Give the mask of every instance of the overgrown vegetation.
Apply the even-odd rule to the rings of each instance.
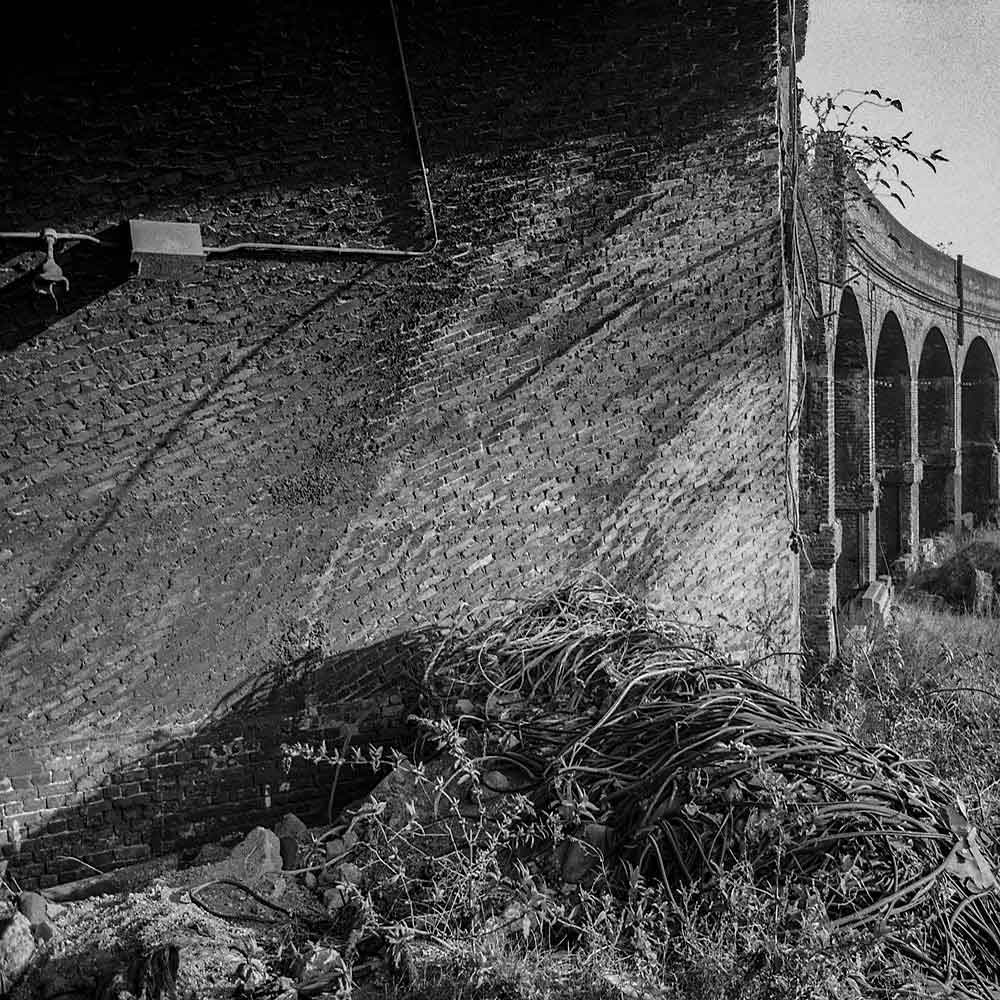
[[[941,670],[912,675],[897,620],[877,634],[856,635],[850,658],[809,695],[817,714],[802,711],[726,660],[705,636],[688,632],[607,590],[578,587],[551,596],[485,632],[448,639],[428,670],[424,727],[445,753],[428,769],[401,767],[413,780],[404,813],[372,805],[354,816],[366,831],[316,865],[344,872],[339,889],[361,923],[410,956],[409,997],[655,996],[680,1000],[715,997],[855,998],[942,995],[986,997],[1000,981],[1000,902],[978,823],[992,828],[988,791],[965,804],[968,784],[990,776],[986,753],[968,758],[986,720],[971,714]],[[330,836],[355,833],[341,824]],[[367,763],[357,751],[347,763]]]
[[[316,829],[286,815],[273,832],[257,827],[231,851],[207,852],[203,864],[170,873],[145,892],[72,901],[62,915],[43,910],[57,925],[17,987],[17,998],[59,995],[229,997],[259,1000],[502,998],[506,1000],[660,998],[667,1000],[864,1000],[895,997],[993,998],[1000,996],[1000,901],[990,860],[999,819],[997,642],[1000,619],[959,616],[916,597],[905,598],[885,627],[858,626],[846,638],[843,658],[808,690],[805,709],[787,700],[719,652],[710,633],[682,627],[603,587],[578,585],[547,596],[492,627],[441,639],[424,676],[422,763],[372,749],[288,746],[285,754],[384,774],[371,796]],[[32,900],[16,895],[24,922]]]
[[[940,568],[923,572],[915,585],[900,595],[885,628],[853,630],[840,661],[827,670],[807,696],[815,713],[863,742],[881,741],[890,744],[907,756],[925,758],[964,801],[975,824],[995,840],[1000,833],[1000,720],[1000,617],[971,614],[959,568],[990,543],[980,534],[945,558]]]
[[[847,196],[857,198],[874,209],[876,195],[890,198],[906,208],[902,190],[910,197],[915,193],[903,174],[906,166],[911,161],[925,166],[936,174],[937,164],[949,161],[940,148],[924,152],[913,148],[911,142],[912,130],[896,134],[873,129],[864,119],[866,114],[886,112],[903,114],[903,105],[900,99],[884,95],[875,87],[864,91],[844,88],[837,92],[813,96],[801,94],[811,113],[811,120],[802,128],[801,137],[803,153],[807,160],[811,160],[823,138],[835,138],[848,167],[864,182],[864,188],[852,188]]]

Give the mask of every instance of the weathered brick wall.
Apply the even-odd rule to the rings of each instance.
[[[795,565],[788,544],[773,4],[670,2],[405,4],[400,19],[442,235],[440,251],[422,260],[214,258],[200,277],[160,284],[126,277],[113,254],[81,246],[59,256],[72,284],[59,317],[30,287],[29,256],[8,249],[0,299],[0,456],[2,460],[0,846],[24,882],[52,882],[80,871],[60,854],[117,864],[293,807],[321,813],[323,775],[280,772],[276,744],[299,737],[384,735],[400,725],[421,626],[462,620],[486,601],[495,611],[588,567],[623,589],[696,621],[730,623],[727,642],[749,649],[761,627],[786,646],[795,645]],[[430,238],[388,8],[301,3],[285,12],[178,8],[152,33],[123,11],[113,38],[84,20],[55,29],[44,62],[26,53],[11,78],[0,166],[0,229],[103,231],[129,216],[198,222],[211,246],[242,240],[421,247]]]

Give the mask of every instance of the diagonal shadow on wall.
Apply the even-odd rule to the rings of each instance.
[[[86,740],[43,748],[43,753],[73,760],[78,771],[86,767],[93,779],[76,782],[82,794],[60,807],[41,810],[19,822],[17,814],[6,815],[0,854],[10,861],[10,871],[22,887],[45,886],[92,875],[80,861],[104,871],[175,851],[187,856],[207,842],[234,837],[292,811],[309,824],[326,822],[329,812],[367,793],[382,774],[366,764],[348,765],[338,774],[332,766],[283,757],[282,745],[326,743],[329,748],[366,750],[368,746],[394,747],[412,755],[419,746],[419,731],[407,716],[418,708],[421,677],[442,633],[430,628],[396,635],[374,644],[325,657],[315,651],[303,653],[233,688],[198,724],[159,733],[90,735]],[[49,769],[34,761],[32,750],[0,754],[0,771],[14,775],[12,792],[0,790],[0,801],[54,799]]]
[[[350,280],[337,284],[334,290],[261,339],[236,362],[228,367],[192,402],[185,406],[166,431],[155,439],[134,468],[117,488],[95,522],[83,533],[76,536],[65,549],[46,578],[36,587],[30,600],[0,635],[0,656],[17,637],[20,629],[40,611],[58,590],[62,583],[88,551],[159,454],[176,442],[195,415],[210,404],[226,386],[278,340],[349,291],[357,282],[381,265],[377,264],[356,264],[356,271]]]

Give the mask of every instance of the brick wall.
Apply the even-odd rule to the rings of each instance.
[[[706,625],[727,621],[732,648],[752,648],[762,621],[789,648],[796,642],[795,571],[785,515],[785,417],[773,4],[669,2],[404,4],[399,14],[443,244],[424,260],[213,258],[199,277],[160,284],[129,277],[116,255],[81,244],[59,256],[71,284],[59,314],[29,286],[36,255],[6,249],[0,304],[0,472],[2,476],[0,846],[24,883],[80,874],[61,854],[120,864],[294,807],[315,816],[325,809],[324,775],[279,772],[281,739],[397,736],[426,644],[421,629],[493,613],[578,571],[595,568],[620,588]],[[0,167],[0,229],[34,230],[46,225],[116,237],[115,223],[133,217],[199,222],[208,245],[248,241],[425,247],[430,233],[388,8],[304,3],[279,14],[250,4],[234,11],[175,7],[152,30],[127,10],[94,26],[83,13],[54,29],[43,62],[26,50],[11,74]]]

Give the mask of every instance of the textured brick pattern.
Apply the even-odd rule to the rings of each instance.
[[[443,240],[435,256],[398,263],[364,259],[212,259],[196,280],[157,284],[126,278],[110,254],[81,246],[61,256],[72,285],[61,317],[27,287],[26,257],[9,254],[0,304],[0,474],[3,483],[2,714],[2,852],[19,857],[18,877],[55,880],[61,852],[115,863],[304,803],[301,787],[274,774],[280,738],[341,736],[349,723],[375,738],[398,731],[407,697],[402,671],[421,662],[410,641],[426,622],[460,622],[484,601],[497,612],[572,573],[592,568],[623,589],[706,625],[726,620],[731,647],[749,649],[762,626],[787,647],[795,643],[795,570],[785,509],[785,411],[773,4],[676,2],[404,4],[400,18]],[[25,56],[4,122],[0,228],[98,231],[135,215],[200,223],[208,246],[244,239],[424,247],[430,234],[387,8],[302,3],[280,16],[247,6],[236,19],[211,7],[189,21],[181,8],[152,36],[125,17],[114,38],[72,23],[43,65]]]

